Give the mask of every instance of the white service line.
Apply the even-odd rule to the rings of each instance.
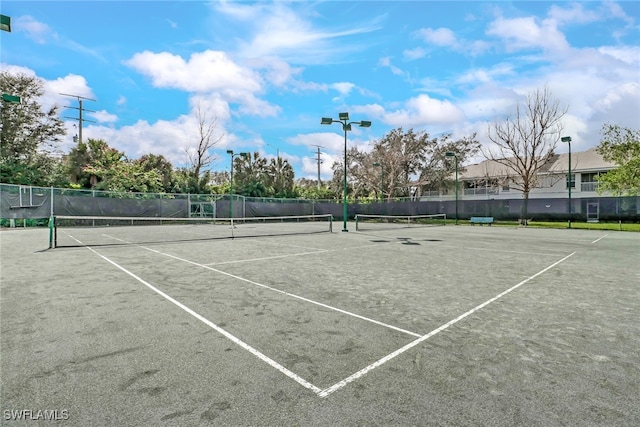
[[[253,281],[209,266],[182,258],[143,246],[139,245],[138,246],[149,251],[165,256],[206,269],[210,270],[223,275],[257,286],[297,299],[316,305],[353,317],[391,329],[413,336],[420,337],[420,334],[413,332],[363,316],[335,307],[313,300],[294,294]]]
[[[305,252],[290,254],[270,256],[268,257],[253,258],[236,260],[227,261],[215,262],[204,264],[204,266],[219,265],[231,264],[247,262],[259,261],[291,257],[309,255],[319,254],[321,253],[328,252],[328,250],[317,250],[312,252]]]
[[[237,263],[259,261],[282,258],[294,257],[299,256],[310,255],[323,254],[333,252],[366,248],[378,245],[370,245],[364,245],[348,247],[344,247],[336,249],[318,249],[314,251],[310,252],[293,253],[293,254],[278,255],[266,257],[252,258],[228,261],[215,262],[204,264],[202,265],[209,266],[216,265],[233,264]]]
[[[317,394],[321,397],[325,397],[383,364],[426,340],[451,326],[509,293],[531,280],[544,273],[574,255],[577,252],[573,252],[542,270],[501,293],[457,317],[425,335],[386,356],[326,389]]]
[[[178,307],[218,332],[236,344],[249,352],[261,360],[301,385],[319,395],[322,390],[286,368],[228,332],[165,293],[155,287],[141,278],[90,247],[86,247],[92,252],[130,276]]]
[[[610,234],[607,234],[591,242],[593,244],[594,244],[608,236]]]

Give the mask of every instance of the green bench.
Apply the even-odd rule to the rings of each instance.
[[[471,217],[470,219],[470,223],[471,225],[478,224],[482,225],[485,224],[491,225],[494,221],[494,217]]]

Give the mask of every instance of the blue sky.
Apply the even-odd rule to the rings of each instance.
[[[230,162],[225,150],[258,151],[271,158],[278,152],[293,164],[297,177],[316,178],[315,145],[322,146],[322,178],[330,178],[332,161],[341,157],[345,138],[339,125],[320,126],[321,116],[337,118],[339,112],[349,112],[352,120],[371,120],[372,128],[353,128],[348,143],[366,150],[393,128],[424,130],[435,136],[448,132],[459,138],[477,132],[480,142],[487,144],[487,124],[508,116],[528,92],[546,86],[567,111],[564,134],[573,136],[572,151],[584,150],[598,145],[603,122],[640,129],[640,1],[573,2],[391,1],[202,2],[198,1],[2,1],[0,11],[12,18],[12,33],[0,32],[2,68],[37,76],[45,81],[44,105],[77,106],[76,99],[58,95],[64,93],[95,99],[83,103],[87,111],[82,138],[101,138],[133,159],[148,153],[163,154],[179,167],[187,162],[186,151],[197,143],[198,131],[195,112],[198,107],[216,119],[218,141],[212,170],[228,170]],[[60,147],[65,152],[73,146],[74,120],[65,119],[69,134]],[[62,109],[61,116],[77,116],[77,110]]]

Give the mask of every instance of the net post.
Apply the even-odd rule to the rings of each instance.
[[[330,214],[329,219],[329,230],[332,234],[333,230],[333,216],[334,215]]]
[[[52,249],[54,246],[54,218],[52,214],[49,219],[49,249]]]

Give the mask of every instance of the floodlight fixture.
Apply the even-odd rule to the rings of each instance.
[[[324,117],[321,120],[321,124],[324,125],[329,125],[333,123],[333,119],[332,118],[328,118]]]
[[[368,121],[365,120],[361,121],[359,126],[362,127],[367,128],[371,126],[371,121]]]
[[[568,137],[562,137],[561,140],[563,142],[571,142],[572,140],[570,136],[566,136]]]
[[[21,102],[21,98],[18,96],[7,94],[2,93],[2,100],[8,103],[16,104],[20,104]]]
[[[9,16],[3,15],[0,14],[0,30],[4,31],[11,32],[11,19]]]
[[[345,113],[339,113],[339,120],[349,120],[349,113],[347,112]]]

